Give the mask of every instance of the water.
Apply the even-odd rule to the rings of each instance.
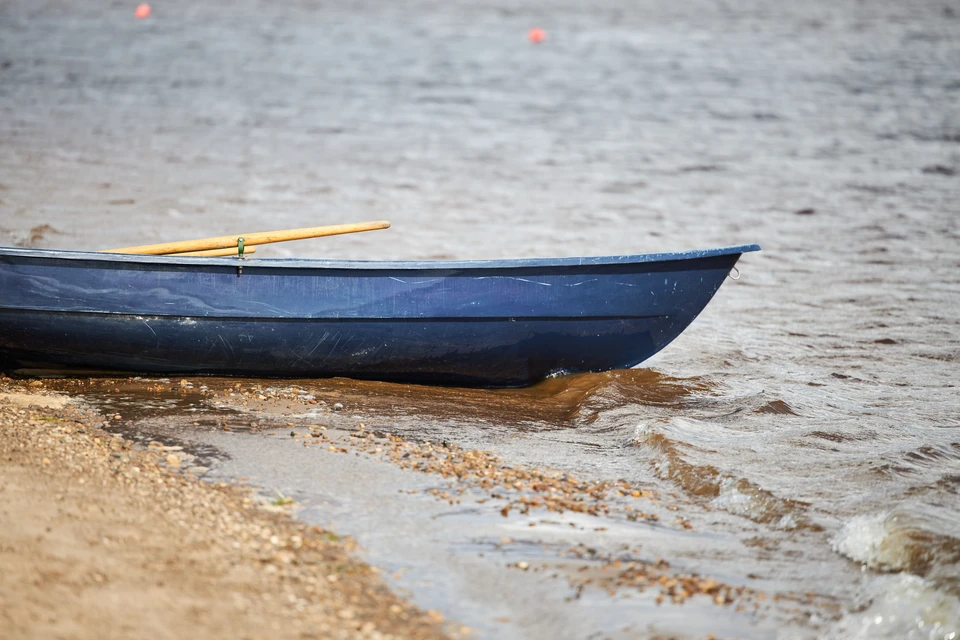
[[[331,381],[302,384],[364,407],[364,420],[407,434],[494,449],[507,459],[633,482],[677,495],[680,512],[700,532],[676,552],[690,564],[777,592],[816,592],[837,605],[818,608],[819,621],[778,621],[781,631],[839,637],[943,638],[960,626],[960,417],[956,392],[960,363],[960,8],[946,2],[740,2],[491,3],[258,3],[245,0],[227,5],[164,2],[147,21],[136,21],[126,3],[4,2],[0,15],[0,243],[47,247],[103,248],[210,235],[386,218],[392,230],[261,248],[258,256],[404,259],[587,255],[651,252],[759,242],[764,250],[741,260],[742,280],[727,283],[690,330],[638,371],[549,381],[534,390],[484,392]],[[544,27],[548,39],[536,47],[524,39],[530,26]],[[732,626],[740,636],[769,637],[775,630]],[[648,540],[653,549],[673,545],[674,535]],[[244,444],[232,456],[243,467]]]

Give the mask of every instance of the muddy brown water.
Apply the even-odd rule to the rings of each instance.
[[[320,397],[341,402],[367,423],[414,437],[494,449],[507,460],[632,481],[675,496],[696,534],[628,529],[651,549],[674,552],[691,567],[778,592],[815,592],[836,605],[754,624],[731,614],[724,628],[741,637],[948,638],[960,631],[960,319],[960,8],[949,2],[685,2],[359,3],[163,2],[148,20],[136,21],[126,3],[0,2],[0,244],[94,249],[236,232],[388,218],[391,230],[263,248],[257,256],[404,259],[623,254],[758,242],[764,250],[741,261],[742,280],[727,282],[702,316],[674,344],[638,370],[551,380],[529,390],[456,390],[348,381],[255,381],[263,387],[299,385]],[[224,454],[219,473],[251,476],[321,494],[304,467],[275,471],[264,433],[224,432],[214,417],[196,429],[178,393],[153,408],[177,416],[172,434]],[[450,587],[461,599],[438,600],[452,618],[461,610],[490,636],[555,634],[556,628],[490,622],[506,604]],[[690,609],[686,616],[653,607],[623,624],[652,635],[644,619],[680,636],[709,632],[712,609]],[[595,598],[584,617],[620,620],[631,605]],[[370,526],[371,554],[383,560],[391,543]],[[344,527],[365,507],[359,494],[339,516]],[[548,39],[535,47],[525,39],[530,26],[543,27]],[[162,425],[153,412],[131,423],[156,432]],[[569,622],[569,637],[588,637],[590,624]],[[433,566],[419,551],[409,550],[409,567]],[[427,600],[445,590],[403,584]],[[476,520],[444,537],[449,548]]]

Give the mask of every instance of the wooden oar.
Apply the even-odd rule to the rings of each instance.
[[[112,253],[143,254],[161,255],[229,248],[236,248],[240,237],[244,239],[245,246],[249,246],[294,240],[390,228],[389,221],[369,222],[275,231],[235,234],[224,236],[185,241],[103,250]]]
[[[163,255],[186,257],[206,257],[229,256],[238,256],[238,249],[234,247],[232,248],[207,250],[166,254]],[[244,251],[244,255],[254,253],[256,252],[256,247],[245,248]]]

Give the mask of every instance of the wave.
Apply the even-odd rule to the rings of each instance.
[[[873,515],[857,516],[848,521],[834,539],[833,546],[835,551],[874,570],[886,572],[906,572],[937,581],[960,594],[960,539],[951,534],[957,531],[956,515],[940,511],[929,505],[913,505]]]
[[[824,636],[824,640],[960,640],[960,600],[954,595],[942,592],[929,582],[919,577],[905,574],[893,576],[883,576],[871,583],[860,599],[864,601],[857,610],[843,615]]]
[[[659,477],[677,484],[689,495],[699,498],[708,499],[711,506],[752,520],[786,530],[803,529],[818,531],[822,528],[810,520],[806,513],[810,504],[786,498],[782,498],[744,478],[722,471],[714,466],[690,462],[683,452],[684,445],[648,424],[641,424],[635,429],[634,444],[652,449],[656,454],[652,461],[653,468]],[[675,419],[670,422],[675,426],[687,421]]]

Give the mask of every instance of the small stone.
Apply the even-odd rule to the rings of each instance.
[[[344,409],[344,405],[343,404],[338,402],[333,405],[332,409],[335,411],[340,411]]]
[[[175,468],[180,468],[180,460],[175,454],[171,454],[166,456],[165,460],[168,465]]]
[[[520,561],[515,564],[517,568],[525,571],[529,569],[529,563],[525,561]]]

